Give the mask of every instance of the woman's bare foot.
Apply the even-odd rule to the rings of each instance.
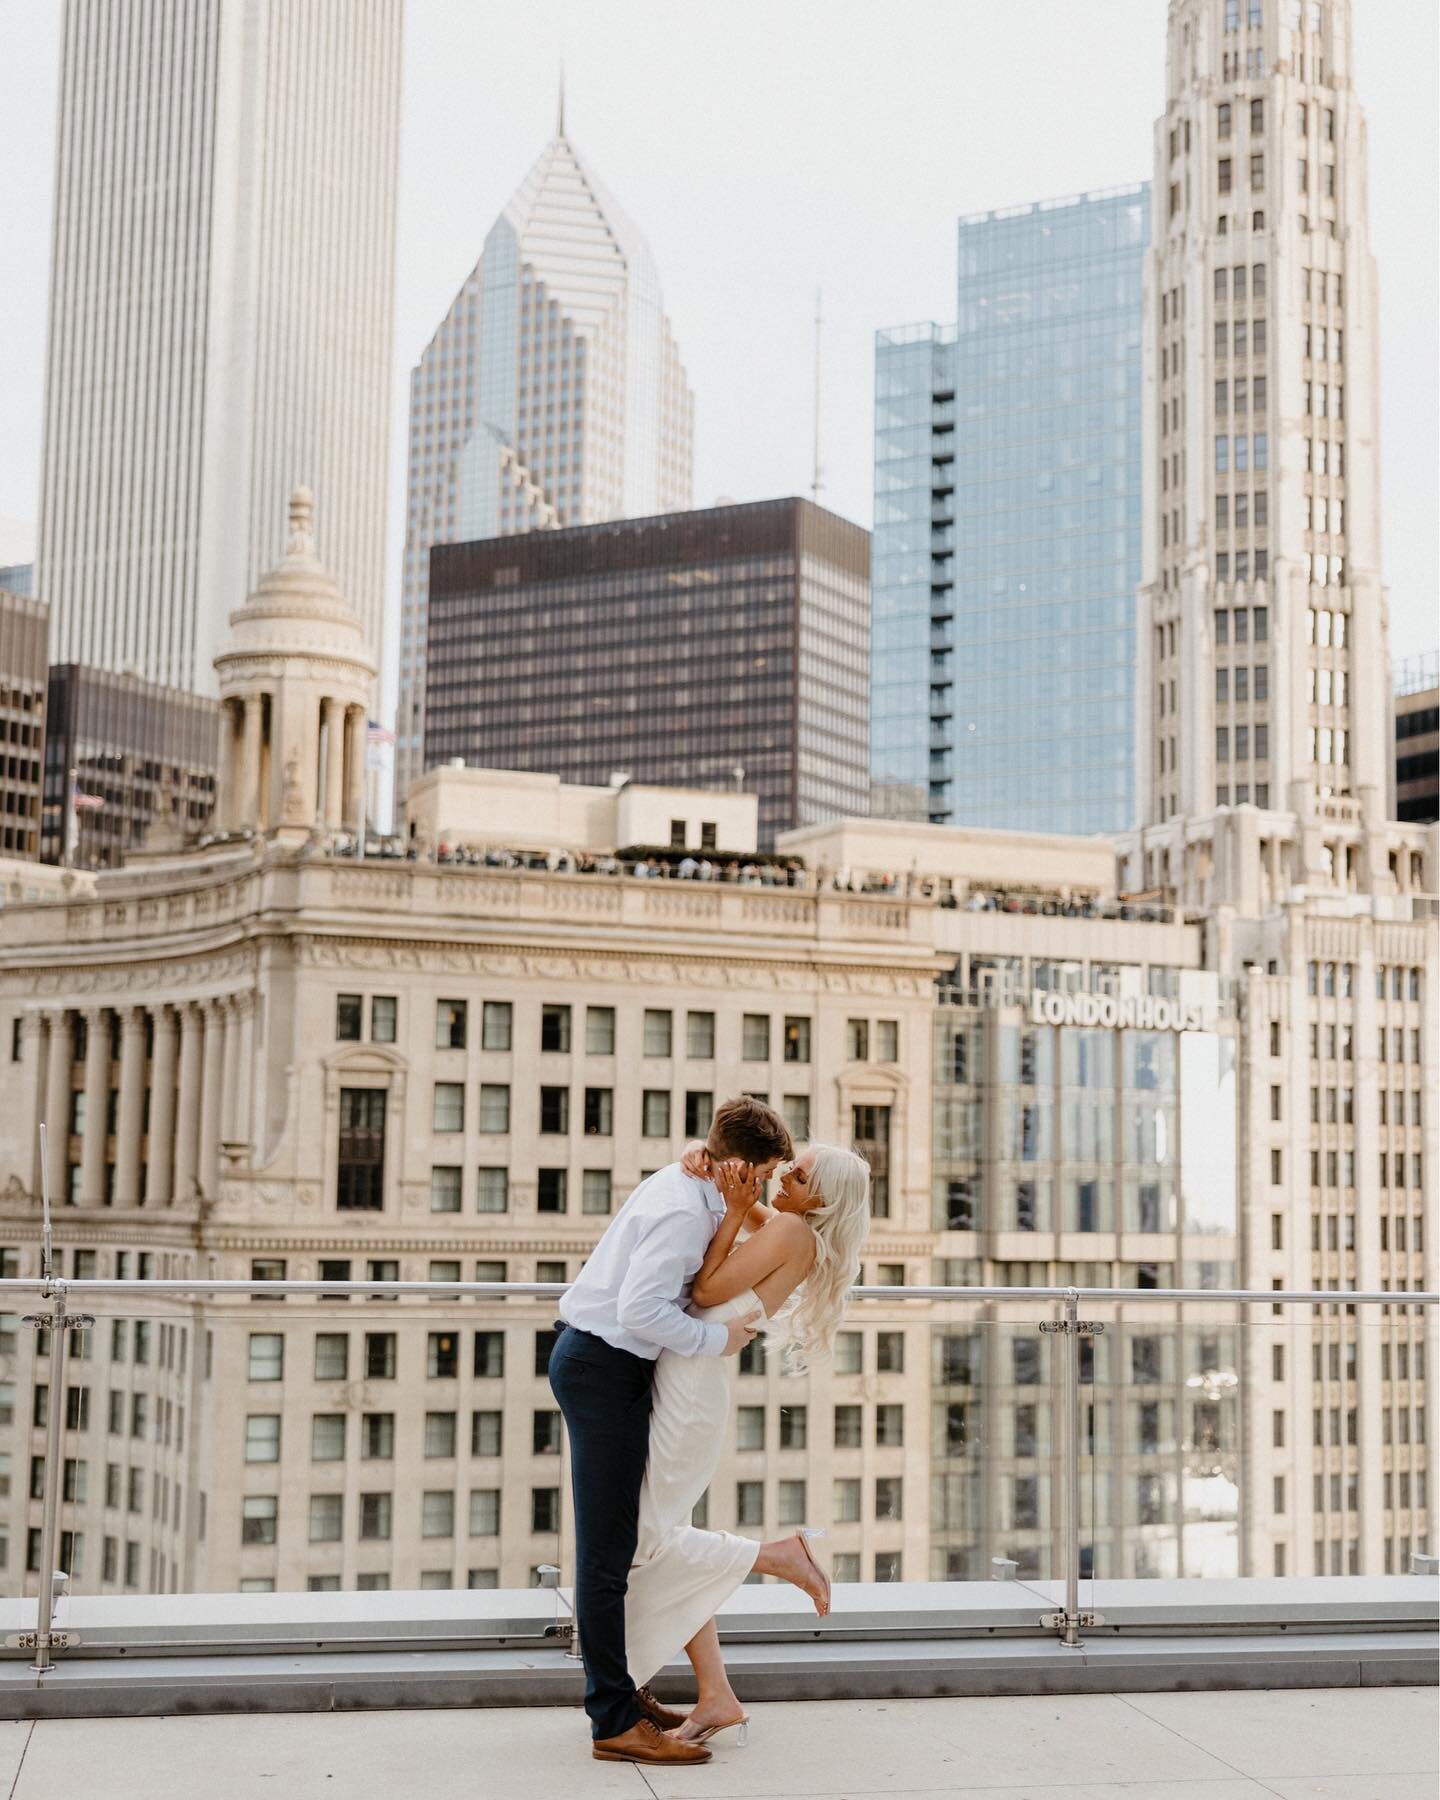
[[[757,1572],[783,1579],[798,1587],[811,1598],[820,1616],[825,1616],[830,1608],[830,1583],[811,1556],[803,1538],[797,1533],[790,1537],[763,1544],[754,1565]]]

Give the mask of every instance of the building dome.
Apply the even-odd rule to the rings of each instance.
[[[230,615],[229,642],[215,659],[222,709],[218,821],[223,829],[303,837],[313,830],[355,829],[360,822],[367,718],[376,667],[366,648],[361,621],[316,555],[313,534],[314,499],[303,486],[290,495],[288,539],[283,559],[262,577],[245,603]]]

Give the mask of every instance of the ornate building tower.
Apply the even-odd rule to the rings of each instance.
[[[1387,614],[1380,574],[1377,418],[1376,274],[1368,243],[1364,120],[1352,86],[1349,0],[1171,0],[1166,111],[1156,125],[1153,227],[1145,308],[1145,513],[1138,696],[1140,821],[1148,825],[1237,805],[1377,825],[1388,811]]]
[[[314,506],[309,490],[300,487],[289,498],[289,538],[283,562],[262,577],[250,598],[230,616],[232,639],[215,660],[223,705],[217,821],[221,828],[303,839],[313,829],[356,828],[360,822],[367,725],[367,697],[375,672],[360,620],[316,558],[312,529]]]

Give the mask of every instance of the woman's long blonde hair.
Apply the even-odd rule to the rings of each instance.
[[[851,1149],[812,1143],[805,1148],[814,1155],[809,1178],[812,1189],[822,1195],[822,1203],[804,1214],[815,1238],[815,1261],[808,1275],[778,1316],[783,1328],[782,1344],[788,1367],[803,1371],[811,1358],[829,1355],[844,1310],[847,1296],[859,1273],[862,1250],[870,1228],[870,1171],[866,1162]]]

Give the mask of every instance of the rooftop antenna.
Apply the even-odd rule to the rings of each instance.
[[[821,364],[822,296],[820,288],[817,284],[814,324],[815,332],[814,376],[814,424],[812,498],[818,504],[823,485],[820,446],[821,388]]]

